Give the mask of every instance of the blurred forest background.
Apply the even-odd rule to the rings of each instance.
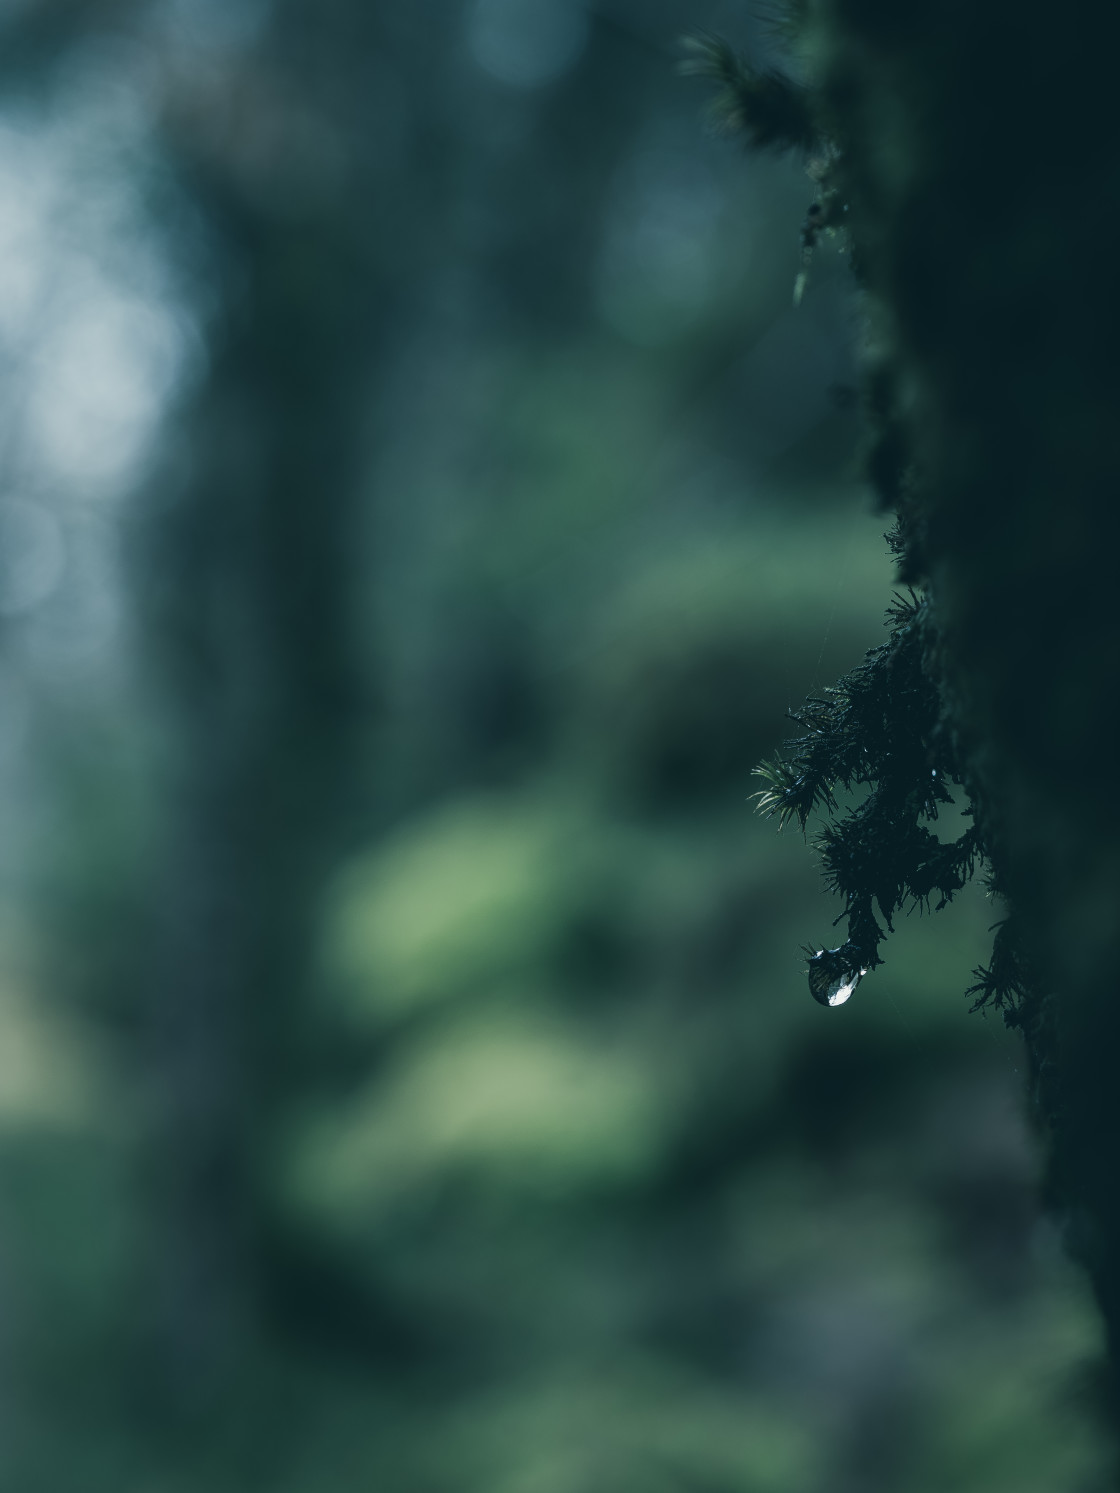
[[[963,997],[997,914],[979,890],[938,917],[910,917],[849,1007],[824,1012],[809,999],[799,945],[828,941],[834,914],[802,843],[751,816],[752,765],[784,735],[784,713],[879,642],[893,571],[858,473],[853,387],[860,309],[841,253],[818,251],[801,307],[791,304],[810,185],[800,163],[750,156],[704,127],[704,85],[674,75],[681,33],[708,28],[765,54],[773,39],[740,0],[4,0],[0,23],[0,1484],[14,1493],[855,1493],[1048,1493],[1104,1487],[1109,1453],[1091,1412],[1099,1333],[1083,1286],[1038,1207],[1018,1044]]]

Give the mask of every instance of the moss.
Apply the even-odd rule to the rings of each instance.
[[[1112,77],[1116,22],[1108,10],[1077,0],[1057,19],[1002,0],[901,6],[876,0],[818,0],[800,15],[800,47],[808,67],[807,105],[817,125],[818,205],[843,226],[869,306],[876,354],[867,376],[868,472],[884,506],[899,515],[894,537],[904,577],[919,587],[928,688],[923,719],[915,725],[912,687],[891,681],[886,662],[900,637],[801,717],[807,730],[784,763],[771,764],[768,808],[802,818],[810,806],[834,809],[833,783],[870,782],[872,799],[823,833],[825,872],[843,894],[861,966],[877,960],[879,939],[867,917],[874,900],[888,925],[899,892],[921,901],[922,803],[911,767],[922,758],[915,738],[950,762],[975,814],[968,850],[1013,908],[974,989],[1024,1029],[1031,1049],[1036,1098],[1052,1143],[1051,1194],[1068,1219],[1073,1246],[1090,1268],[1115,1350],[1120,1329],[1120,1205],[1113,1179],[1120,1138],[1120,1008],[1114,987],[1120,963],[1120,810],[1111,780],[1120,714],[1120,614],[1110,594],[1120,472],[1115,345],[1120,299],[1100,264],[1120,219],[1113,182],[1117,132]],[[853,684],[882,676],[878,771],[853,756],[867,727],[853,711]],[[905,812],[881,813],[885,783],[906,777]]]

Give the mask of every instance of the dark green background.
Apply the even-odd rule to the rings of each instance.
[[[799,945],[829,941],[834,915],[803,842],[753,817],[751,766],[783,737],[783,714],[878,643],[893,570],[858,472],[852,392],[861,313],[839,248],[822,246],[796,310],[800,223],[814,190],[799,161],[751,158],[704,126],[704,86],[674,74],[681,33],[708,27],[764,50],[773,39],[739,4],[606,0],[587,11],[536,0],[54,6],[29,0],[0,29],[0,419],[5,836],[0,915],[0,1485],[14,1493],[382,1490],[386,1493],[1001,1493],[1099,1488],[1107,1453],[1092,1416],[1099,1330],[1054,1226],[1040,1216],[1017,1042],[963,998],[998,912],[977,888],[942,915],[909,917],[848,1008],[824,1012],[809,999]]]

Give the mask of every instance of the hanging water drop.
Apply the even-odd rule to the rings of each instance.
[[[834,981],[828,988],[826,992],[826,1004],[831,1007],[841,1005],[848,1000],[866,973],[866,969],[861,969],[844,978]]]
[[[842,1005],[849,999],[868,971],[868,967],[854,962],[851,955],[859,953],[849,945],[836,948],[809,951],[808,974],[810,993],[818,1003],[831,1007]]]

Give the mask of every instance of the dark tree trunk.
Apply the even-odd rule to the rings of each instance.
[[[893,373],[892,417],[904,428],[912,460],[920,558],[944,640],[950,712],[966,751],[997,869],[1025,926],[1044,1000],[1033,1043],[1054,1145],[1053,1186],[1075,1250],[1089,1267],[1107,1324],[1115,1364],[1120,1348],[1120,998],[1120,800],[1115,783],[1120,705],[1120,612],[1115,599],[1115,551],[1120,532],[1120,291],[1108,262],[1120,223],[1114,62],[1118,22],[1109,8],[1079,0],[1058,10],[997,1],[900,5],[879,0],[827,0],[809,26],[829,130],[842,144],[860,270],[872,294],[880,354]]]
[[[151,1329],[157,1362],[173,1407],[194,1412],[219,1400],[251,1344],[275,1328],[274,1274],[283,1249],[268,1184],[282,1102],[300,1091],[304,997],[318,893],[346,842],[355,789],[355,747],[369,703],[356,658],[353,585],[361,519],[366,396],[384,334],[385,293],[359,202],[364,189],[360,160],[338,158],[330,132],[349,103],[339,55],[324,70],[338,94],[323,98],[314,55],[300,53],[305,7],[279,7],[272,37],[217,99],[184,98],[170,116],[171,137],[224,269],[226,299],[212,337],[211,368],[167,463],[137,558],[145,570],[151,666],[167,705],[169,753],[165,779],[168,827],[151,982],[153,1126],[149,1147],[159,1231]],[[314,36],[347,58],[350,45],[370,43],[369,26],[346,5],[315,9]]]

